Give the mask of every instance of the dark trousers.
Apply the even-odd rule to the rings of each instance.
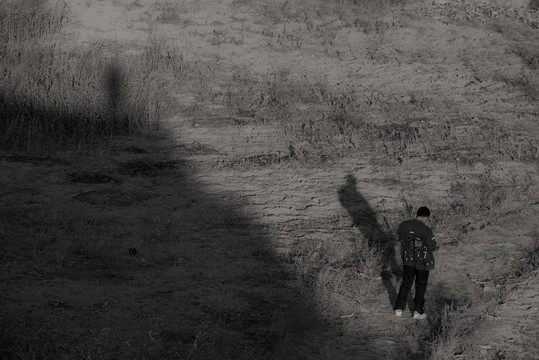
[[[395,308],[397,309],[404,310],[406,306],[406,302],[407,296],[415,280],[415,287],[414,310],[421,314],[424,312],[425,294],[426,292],[429,274],[429,270],[419,270],[412,266],[404,265],[403,277],[403,281],[399,291]]]

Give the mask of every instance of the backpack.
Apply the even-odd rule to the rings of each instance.
[[[411,230],[408,235],[406,245],[406,249],[409,250],[408,254],[413,254],[414,260],[416,264],[425,265],[426,261],[427,252],[428,250],[424,241],[420,238],[415,236],[415,233]]]

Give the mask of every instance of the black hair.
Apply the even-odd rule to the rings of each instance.
[[[417,211],[417,217],[429,217],[430,215],[430,210],[426,207],[420,207]]]

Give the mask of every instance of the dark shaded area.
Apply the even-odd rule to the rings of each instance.
[[[58,164],[68,164],[67,160],[56,158],[50,155],[34,155],[19,153],[15,154],[7,154],[1,158],[2,161],[11,162],[29,163],[30,164],[37,165],[46,163],[51,165]]]
[[[108,98],[108,110],[111,124],[116,124],[119,128],[120,132],[124,127],[129,129],[129,119],[126,115],[122,115],[121,110],[123,100],[123,92],[125,87],[122,70],[119,64],[116,61],[106,66],[103,80],[105,89],[107,90]]]
[[[38,108],[30,101],[25,102],[18,99],[14,99],[0,93],[0,148],[7,150],[16,150],[41,152],[55,150],[63,147],[68,148],[74,148],[81,145],[101,142],[108,137],[115,135],[128,134],[128,128],[125,124],[113,123],[107,115],[98,111],[91,114],[83,110],[77,113],[72,113],[57,109],[48,109]]]
[[[148,177],[153,177],[160,176],[164,175],[168,173],[172,173],[181,166],[181,161],[174,160],[156,161],[149,161],[144,159],[142,160],[136,160],[127,162],[120,165],[120,170],[119,170],[121,174],[134,176],[135,175],[140,175]]]
[[[121,69],[118,64],[114,63],[108,65],[106,69],[104,78],[105,86],[109,95],[109,111],[113,117],[114,120],[117,116],[117,112],[120,105],[122,90],[122,80]]]
[[[182,147],[175,149],[174,142],[162,133],[159,147],[144,149],[134,145],[127,148],[131,160],[124,160],[114,169],[73,172],[74,163],[62,162],[54,163],[66,183],[50,183],[61,194],[62,187],[81,184],[81,192],[71,195],[70,210],[60,224],[39,224],[44,209],[55,202],[54,198],[9,202],[0,188],[3,205],[1,210],[0,279],[0,344],[2,359],[13,359],[32,354],[41,359],[89,358],[118,359],[312,359],[326,344],[320,336],[333,332],[332,328],[319,319],[313,303],[303,297],[300,289],[292,285],[294,278],[280,263],[272,249],[263,226],[252,223],[241,211],[242,205],[225,202],[226,194],[210,194],[193,176],[193,164],[182,158]],[[1,121],[0,134],[4,148],[19,148],[21,144],[11,143],[26,126],[42,128],[44,138],[59,131],[60,137],[48,140],[77,142],[87,133],[76,128],[83,122],[100,115],[104,122],[110,121],[110,114],[67,113],[32,107],[29,102],[22,102],[5,96],[0,98]],[[35,254],[55,251],[58,238],[64,235],[73,248],[65,256],[73,261],[59,263],[58,253],[43,256],[40,265],[36,266]],[[117,107],[120,82],[112,73],[109,78],[110,111]],[[133,224],[126,211],[133,208],[143,212],[131,233],[124,224]],[[104,211],[115,212],[114,223],[101,222],[91,217]],[[7,271],[16,263],[18,271],[32,276],[13,277]],[[10,158],[10,164],[29,161],[25,155]],[[38,172],[44,165],[37,156],[31,159]],[[58,233],[50,234],[41,228],[62,227]],[[54,288],[62,288],[63,299],[55,299]],[[36,248],[36,234],[41,231],[40,248]],[[361,355],[363,349],[347,350]],[[51,205],[47,212],[60,211]],[[17,129],[11,128],[6,123],[22,127]],[[170,143],[169,147],[162,147],[162,141]],[[116,228],[124,229],[125,233],[117,233]],[[99,241],[108,243],[100,248]],[[52,155],[42,159],[56,158]]]
[[[74,148],[97,143],[102,143],[112,136],[126,135],[131,133],[130,120],[128,116],[120,111],[122,102],[122,90],[121,71],[119,66],[115,65],[107,68],[104,74],[104,85],[108,95],[108,105],[100,109],[80,109],[80,111],[68,111],[68,104],[52,104],[45,108],[36,105],[36,102],[29,98],[22,99],[11,95],[9,89],[0,88],[0,149],[30,151],[36,152],[53,151],[64,148]],[[144,114],[136,114],[143,118]],[[70,90],[67,85],[66,91]]]
[[[89,184],[96,183],[119,183],[122,181],[119,179],[117,179],[102,173],[98,172],[72,172],[68,177],[72,183],[85,183]]]
[[[397,295],[397,291],[394,287],[391,280],[393,275],[398,276],[402,275],[402,271],[397,265],[395,258],[395,252],[393,244],[394,236],[386,232],[377,220],[376,214],[367,201],[359,191],[357,187],[357,180],[352,174],[345,177],[346,184],[341,187],[338,192],[340,201],[342,205],[348,212],[352,220],[352,225],[358,228],[366,239],[368,247],[375,250],[382,255],[382,262],[380,272],[383,284],[387,291],[389,302],[392,308],[396,301]]]

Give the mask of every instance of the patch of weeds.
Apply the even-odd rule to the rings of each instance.
[[[298,158],[296,156],[286,155],[282,155],[279,153],[269,153],[265,154],[260,154],[252,155],[235,160],[232,160],[226,163],[225,165],[232,168],[236,167],[251,166],[256,166],[261,167],[268,166],[274,164],[278,164],[286,162],[294,158]]]
[[[375,246],[363,246],[356,249],[354,252],[351,263],[347,264],[348,267],[352,267],[358,271],[358,275],[363,278],[370,280],[381,280],[380,275],[380,270],[384,261],[384,249],[379,249]]]
[[[363,237],[355,236],[355,246],[349,247],[342,244],[335,249],[328,252],[329,257],[325,266],[317,272],[313,288],[316,294],[321,313],[332,318],[345,314],[354,314],[375,296],[383,282],[381,271],[385,266],[385,250],[369,244]]]
[[[519,56],[527,67],[532,70],[539,70],[539,51],[535,45],[531,44],[527,46],[522,45],[518,46],[513,49],[513,52]]]
[[[539,95],[539,84],[538,84],[526,74],[523,72],[516,76],[509,76],[498,74],[495,76],[495,80],[501,82],[505,83],[510,86],[521,91],[531,100],[536,100]]]
[[[179,3],[180,2],[163,2],[163,3],[155,5],[159,7],[159,13],[156,19],[157,23],[168,24],[177,24],[180,20],[181,16],[179,15],[188,13],[188,10],[186,6],[183,2]]]
[[[328,319],[334,319],[340,315],[357,313],[362,306],[375,294],[382,283],[380,273],[383,261],[383,252],[366,244],[356,246],[351,241],[343,239],[343,242],[336,241],[329,244],[323,241],[312,241],[307,240],[301,241],[293,251],[289,253],[291,267],[295,269],[295,273],[301,277],[305,288],[311,295],[318,312]]]
[[[299,159],[307,161],[321,161],[348,156],[353,151],[373,151],[394,159],[410,156],[411,152],[433,152],[432,145],[437,132],[431,129],[428,122],[411,117],[404,120],[403,124],[402,114],[412,111],[420,112],[431,109],[434,105],[430,99],[411,96],[408,104],[402,104],[400,100],[386,94],[374,93],[359,93],[357,88],[349,86],[345,89],[335,90],[323,79],[304,81],[293,78],[288,70],[284,69],[257,79],[247,72],[236,71],[230,80],[230,84],[236,84],[214,94],[214,99],[231,109],[248,113],[250,123],[271,123],[282,128],[284,133],[296,147],[294,154]],[[245,163],[254,162],[267,163],[285,160],[277,154],[268,156],[265,154],[238,160]],[[377,118],[384,118],[384,123],[380,124]],[[369,107],[366,115],[365,104]]]
[[[475,344],[470,336],[484,317],[494,313],[501,300],[501,293],[494,297],[494,293],[472,283],[465,282],[458,285],[458,289],[447,288],[443,283],[434,283],[429,292],[434,301],[434,308],[429,310],[429,319],[430,335],[424,339],[427,349],[428,358],[439,360],[452,359],[462,354],[469,354],[474,350]]]
[[[457,181],[452,184],[450,188],[450,193],[455,199],[451,205],[454,211],[459,211],[463,214],[483,214],[487,215],[492,213],[501,208],[507,196],[505,188],[496,184],[488,174],[481,174],[475,179],[470,179],[466,181]]]
[[[126,9],[129,11],[143,7],[143,6],[144,5],[140,4],[140,0],[133,0],[132,2],[126,5]]]
[[[476,146],[481,144],[483,150],[485,146],[489,150],[485,153],[496,154],[515,160],[523,161],[536,161],[539,157],[539,145],[535,139],[529,137],[527,131],[509,130],[498,125],[492,124],[491,119],[480,119],[485,120],[485,124],[481,126],[481,132],[473,137]]]
[[[317,274],[317,278],[313,290],[316,297],[319,313],[328,318],[335,318],[341,315],[357,313],[365,300],[372,296],[375,292],[380,279],[373,281],[362,276],[362,273],[353,267],[343,268],[336,268],[331,265],[327,265]]]
[[[535,241],[532,249],[527,251],[522,259],[520,259],[517,265],[513,266],[513,269],[511,269],[510,273],[506,274],[509,277],[515,277],[517,278],[534,271],[539,268],[539,233],[535,232],[534,237]],[[507,264],[503,264],[505,265],[504,269],[507,269]]]
[[[426,340],[430,345],[430,359],[437,360],[441,360],[452,359],[464,352],[470,345],[466,343],[466,338],[474,328],[473,324],[479,320],[479,315],[474,315],[467,306],[456,307],[452,304],[446,304],[438,318],[429,320],[432,329],[431,338]]]
[[[322,269],[328,262],[326,255],[328,251],[327,247],[322,241],[301,240],[288,255],[290,264],[295,268],[295,271],[301,278],[302,276],[307,286],[311,286],[314,280],[316,273]]]
[[[230,35],[228,35],[223,31],[219,29],[214,29],[211,37],[209,41],[211,45],[216,46],[227,43],[229,44],[240,45],[244,43],[243,35],[241,38],[240,38]]]

